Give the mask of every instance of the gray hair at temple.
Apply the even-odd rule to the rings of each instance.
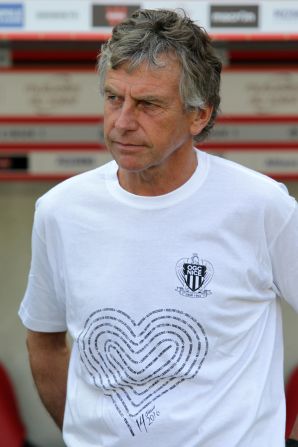
[[[159,56],[164,55],[175,56],[181,65],[180,94],[186,110],[203,109],[207,106],[213,106],[213,111],[209,122],[199,135],[193,137],[196,142],[204,140],[213,126],[218,112],[220,100],[219,92],[220,84],[221,62],[215,54],[210,38],[204,29],[194,23],[183,11],[179,12],[161,9],[151,10],[145,9],[134,12],[131,17],[114,27],[112,37],[102,46],[98,62],[100,82],[100,90],[103,95],[106,72],[109,68],[116,69],[128,61],[130,72],[144,62],[148,63],[151,68],[163,67],[164,63]]]

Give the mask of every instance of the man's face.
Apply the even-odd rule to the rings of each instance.
[[[173,161],[179,152],[180,163],[183,158],[183,153],[189,153],[192,149],[192,136],[202,129],[198,127],[198,112],[186,112],[182,103],[179,92],[180,68],[178,61],[173,58],[162,57],[166,63],[164,67],[151,69],[145,62],[132,72],[128,72],[126,63],[117,69],[111,69],[107,72],[105,83],[104,129],[106,145],[119,166],[119,171],[124,170],[131,172],[139,172],[154,168],[176,165]],[[176,168],[181,169],[181,164]]]

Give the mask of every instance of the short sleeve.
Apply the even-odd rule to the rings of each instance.
[[[34,222],[32,234],[32,255],[31,264],[26,291],[19,310],[19,315],[24,325],[29,329],[42,332],[56,332],[65,331],[67,327],[66,325],[65,308],[57,287],[57,280],[55,277],[56,273],[50,261],[47,246],[50,242],[45,240],[40,233],[42,226],[40,213],[36,212]]]
[[[284,225],[274,239],[270,247],[271,263],[272,261],[274,283],[278,290],[281,297],[283,297],[298,313],[298,212],[297,203],[295,202],[294,208]]]

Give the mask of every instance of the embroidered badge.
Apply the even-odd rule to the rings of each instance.
[[[212,278],[214,272],[212,264],[208,261],[203,259],[199,259],[198,254],[195,252],[191,258],[183,258],[178,261],[176,265],[176,274],[183,287],[179,286],[175,289],[181,295],[188,297],[195,298],[204,298],[208,295],[212,293],[211,291],[206,289]]]

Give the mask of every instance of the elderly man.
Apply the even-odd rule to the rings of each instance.
[[[297,203],[281,185],[266,177],[236,164],[206,154],[193,146],[208,135],[218,112],[221,65],[204,30],[182,14],[165,10],[141,10],[114,28],[111,39],[103,46],[99,62],[100,84],[104,96],[105,142],[115,161],[68,180],[54,188],[38,201],[33,232],[33,254],[28,286],[19,314],[28,330],[28,345],[33,376],[44,404],[63,432],[64,441],[68,447],[264,447],[284,447],[285,404],[283,381],[283,351],[280,297],[284,297],[297,311],[298,231]],[[66,338],[67,330],[74,340],[70,361]]]

